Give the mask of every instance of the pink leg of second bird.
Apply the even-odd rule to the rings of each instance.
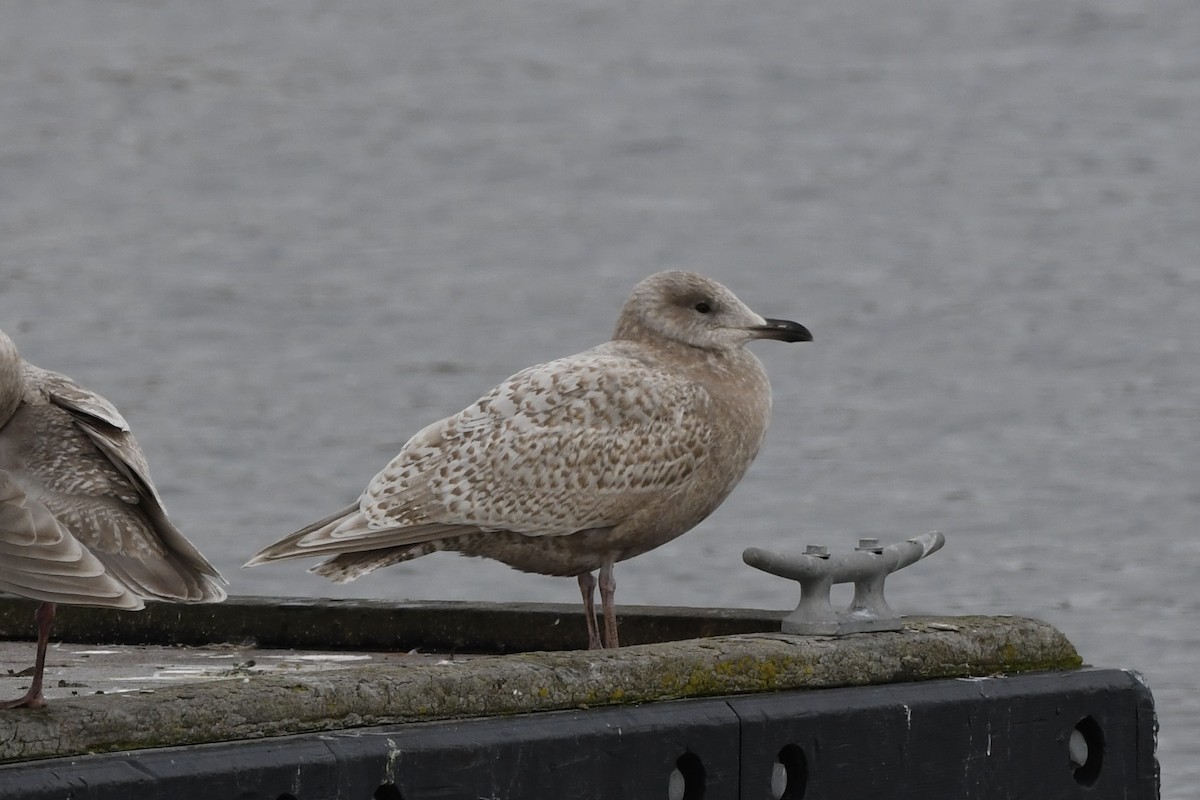
[[[594,606],[594,593],[596,581],[593,575],[589,572],[577,576],[583,602],[588,634],[588,649],[600,649],[602,645],[595,615]]]
[[[614,602],[616,583],[614,576],[614,563],[607,560],[601,567],[599,574],[599,585],[604,623],[604,648],[618,648],[618,638],[617,621]]]
[[[35,620],[38,630],[37,652],[33,678],[30,687],[24,696],[14,700],[0,703],[0,709],[8,709],[24,707],[31,708],[38,708],[46,705],[42,693],[43,675],[50,631],[55,615],[56,609],[54,603],[42,602],[35,613]]]

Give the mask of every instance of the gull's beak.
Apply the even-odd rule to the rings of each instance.
[[[813,341],[812,333],[804,326],[794,321],[767,318],[763,326],[753,326],[749,328],[755,338],[779,340],[786,342],[798,342]]]

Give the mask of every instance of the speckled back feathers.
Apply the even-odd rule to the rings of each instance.
[[[690,273],[672,271],[651,276],[637,286],[623,308],[613,340],[584,352],[521,370],[462,411],[421,429],[370,483],[356,506],[289,536],[259,553],[250,563],[315,555],[335,556],[313,570],[340,581],[442,548],[495,558],[523,570],[571,576],[651,549],[685,532],[715,509],[739,480],[763,441],[770,411],[770,388],[760,362],[741,346],[763,335],[767,322],[716,282]]]

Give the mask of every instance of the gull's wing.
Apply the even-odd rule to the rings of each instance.
[[[106,572],[104,565],[67,530],[44,505],[32,499],[12,481],[9,473],[0,470],[0,590],[40,601],[136,610],[143,607],[142,600]]]
[[[30,366],[26,374],[27,382],[43,395],[48,405],[23,405],[5,428],[5,435],[21,437],[26,472],[41,489],[37,498],[104,564],[109,573],[142,597],[185,602],[218,602],[226,596],[223,577],[171,523],[151,479],[146,460],[123,417],[109,401],[62,375]]]
[[[358,504],[305,528],[258,553],[249,565],[277,559],[355,552],[411,545],[472,533],[504,530],[532,536],[557,536],[615,526],[644,504],[673,495],[706,458],[712,433],[707,424],[709,396],[701,386],[663,370],[631,353],[604,346],[516,373],[463,411],[426,427],[408,441],[398,456],[373,478]]]

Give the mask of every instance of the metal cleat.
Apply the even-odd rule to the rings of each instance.
[[[742,559],[750,566],[800,583],[801,597],[796,610],[782,620],[782,632],[809,635],[839,635],[871,631],[893,631],[902,629],[901,619],[888,605],[884,596],[884,582],[888,575],[933,553],[944,545],[945,537],[939,532],[932,532],[885,547],[880,546],[878,539],[860,539],[854,552],[830,557],[826,546],[808,545],[805,554],[788,556],[756,548],[746,548]],[[832,607],[830,597],[832,584],[847,582],[855,583],[855,593],[847,609],[839,611]]]

